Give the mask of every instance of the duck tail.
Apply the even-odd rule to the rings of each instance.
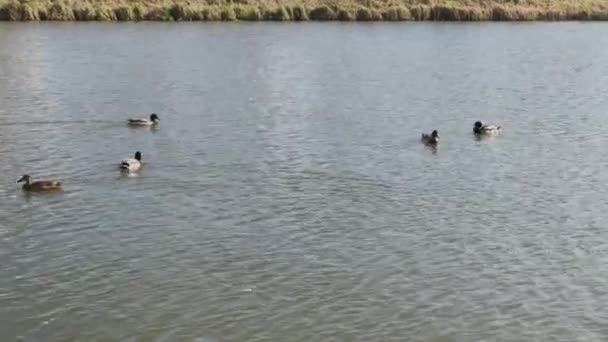
[[[129,169],[130,165],[128,164],[130,163],[125,162],[121,163],[120,168],[123,169]]]

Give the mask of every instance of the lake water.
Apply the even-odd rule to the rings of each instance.
[[[311,24],[2,23],[0,29],[0,330],[5,341],[436,341],[606,341],[608,337],[608,185],[608,25],[603,23],[359,24]],[[62,193],[26,195],[15,182],[25,172],[39,179],[63,180],[66,189]],[[135,178],[121,175],[116,165],[137,150],[143,152],[144,168]],[[503,125],[503,135],[477,141],[471,131],[475,120]],[[147,116],[154,111],[162,118],[158,129],[131,129],[124,124],[128,116]],[[420,133],[438,129],[442,143],[435,151],[420,144]]]

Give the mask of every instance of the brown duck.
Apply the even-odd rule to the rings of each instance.
[[[62,183],[55,181],[38,181],[32,182],[30,175],[23,175],[16,183],[25,182],[21,188],[26,191],[47,191],[58,190],[62,189]]]

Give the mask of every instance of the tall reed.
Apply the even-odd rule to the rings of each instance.
[[[345,21],[406,21],[410,20],[423,21],[427,20],[440,21],[520,21],[541,20],[545,21],[566,20],[608,20],[608,0],[409,0],[0,0],[0,20],[9,21],[35,21],[42,20],[65,21],[139,21],[143,20],[160,21],[297,21],[315,20],[320,21],[340,20]]]

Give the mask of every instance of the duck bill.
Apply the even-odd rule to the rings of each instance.
[[[24,177],[21,177],[18,181],[17,179],[17,183],[19,183],[24,181]]]

